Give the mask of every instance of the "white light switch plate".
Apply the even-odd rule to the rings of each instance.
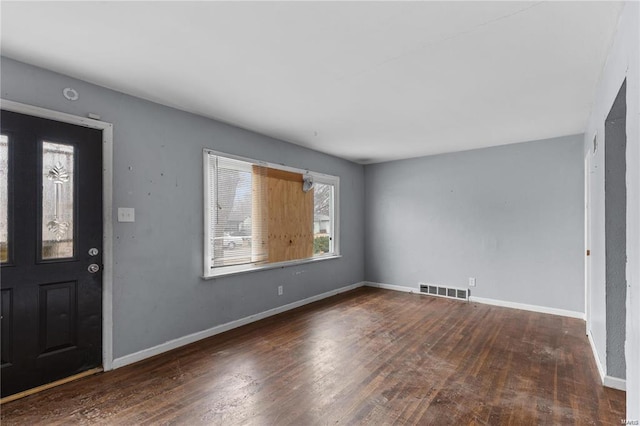
[[[135,222],[135,209],[133,208],[118,208],[118,222]]]

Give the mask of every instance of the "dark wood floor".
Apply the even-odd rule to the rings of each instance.
[[[601,387],[582,320],[369,288],[362,288],[231,331],[127,367],[79,380],[2,406],[1,421],[3,425],[22,424],[252,424],[263,425],[406,424],[437,425],[462,424],[495,425],[619,424],[624,415],[624,393]]]

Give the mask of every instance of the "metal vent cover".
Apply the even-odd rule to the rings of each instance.
[[[420,293],[441,297],[460,300],[469,300],[470,291],[467,289],[459,289],[461,288],[443,286],[431,284],[420,283]]]

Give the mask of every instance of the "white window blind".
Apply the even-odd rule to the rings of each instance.
[[[217,156],[211,156],[210,184],[210,220],[211,249],[214,266],[234,265],[252,262],[251,252],[252,216],[252,168],[250,163]]]

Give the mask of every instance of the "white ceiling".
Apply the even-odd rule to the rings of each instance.
[[[620,10],[621,2],[67,2],[1,2],[2,55],[156,102],[227,122],[290,142],[358,162],[369,163],[525,141],[583,132]]]

